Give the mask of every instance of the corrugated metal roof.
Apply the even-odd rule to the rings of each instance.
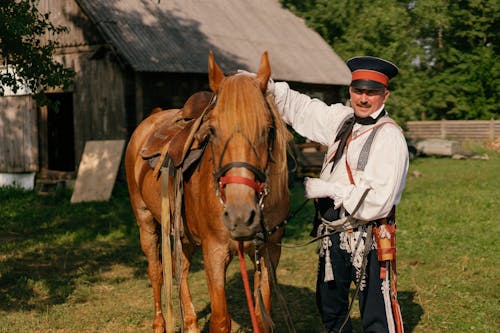
[[[262,52],[268,50],[274,79],[321,84],[349,85],[351,77],[350,72],[344,62],[316,32],[306,26],[304,21],[282,7],[277,0],[162,0],[158,1],[154,0],[77,0],[84,11],[99,27],[108,41],[126,62],[139,72],[172,72],[207,73],[208,54],[210,50],[214,51],[216,60],[223,70],[229,72],[238,69],[257,70]]]

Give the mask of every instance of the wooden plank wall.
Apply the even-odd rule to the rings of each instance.
[[[75,0],[40,0],[37,7],[41,13],[50,13],[49,19],[54,25],[58,26],[60,25],[68,28],[68,31],[55,36],[48,34],[41,37],[43,43],[46,43],[50,39],[56,39],[61,48],[73,46],[93,45],[102,43],[100,36],[98,35],[96,27],[82,11]]]
[[[37,114],[36,103],[30,95],[24,96],[5,96],[0,98],[0,173],[13,173],[34,172],[38,171],[38,145]]]
[[[124,79],[122,72],[118,64],[106,57],[99,59],[92,60],[80,55],[82,63],[82,69],[78,74],[75,84],[74,97],[75,155],[78,165],[86,142],[90,140],[106,140],[127,139],[127,130]]]
[[[450,139],[460,141],[488,141],[500,137],[500,120],[442,120],[438,121],[410,121],[406,124],[408,129],[406,133],[407,136],[415,139],[422,138],[433,138]]]

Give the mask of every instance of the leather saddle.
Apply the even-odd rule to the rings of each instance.
[[[202,91],[196,93],[189,97],[182,109],[174,110],[164,110],[155,112],[169,112],[164,117],[161,124],[151,133],[141,148],[140,153],[143,159],[149,160],[151,165],[155,170],[156,175],[167,156],[171,159],[175,167],[182,167],[184,171],[201,157],[204,150],[209,132],[207,126],[202,126],[206,113],[210,108],[213,96],[213,93],[206,91]]]

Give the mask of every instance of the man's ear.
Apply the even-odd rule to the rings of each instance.
[[[390,95],[390,91],[386,89],[384,95],[384,103],[386,102]]]

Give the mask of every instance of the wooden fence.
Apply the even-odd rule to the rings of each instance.
[[[423,138],[427,139],[436,138],[447,139],[461,141],[488,141],[500,137],[500,120],[441,120],[439,121],[411,121],[407,122],[407,130],[405,134],[410,138],[419,139]]]
[[[478,120],[469,121],[459,120],[455,121],[449,120],[443,120],[439,121],[411,121],[407,122],[407,129],[404,136],[414,139],[446,139],[460,142],[473,141],[482,142],[495,140],[500,137],[500,120]],[[295,172],[299,177],[308,176],[317,176],[320,172],[324,156],[327,148],[317,143],[306,143],[304,144],[293,144],[292,146],[296,161],[296,167]],[[444,147],[450,151],[457,148],[461,144],[450,141],[444,143],[440,143],[440,150]],[[446,145],[451,145],[451,148],[447,148]],[[419,141],[421,146],[423,141]],[[432,144],[436,143],[427,143],[427,145]]]

